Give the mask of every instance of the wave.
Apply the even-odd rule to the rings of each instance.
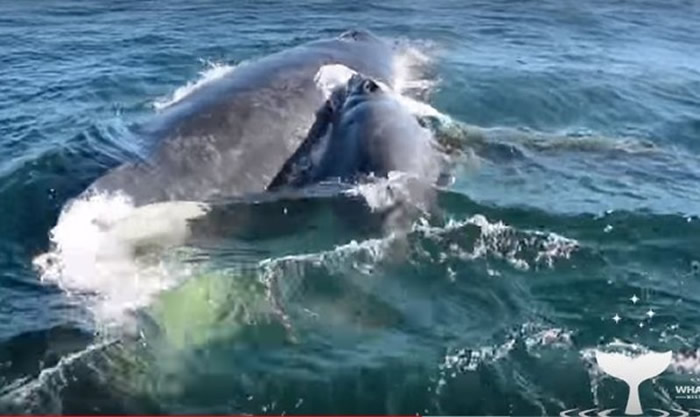
[[[438,384],[435,391],[439,393],[441,388],[447,384],[447,380],[456,378],[461,373],[477,371],[480,366],[487,365],[500,360],[507,360],[509,355],[516,349],[522,347],[529,353],[534,354],[541,349],[571,349],[573,345],[572,337],[573,333],[571,330],[555,327],[549,327],[542,324],[526,323],[516,330],[507,335],[503,343],[472,348],[461,348],[453,349],[445,355],[443,361],[438,365],[439,375]]]
[[[127,312],[148,306],[157,295],[182,283],[196,272],[199,264],[186,262],[188,249],[185,244],[189,219],[204,217],[213,206],[199,203],[175,202],[135,208],[127,196],[119,194],[94,194],[71,202],[65,207],[50,235],[52,250],[34,258],[34,264],[39,270],[43,281],[56,285],[70,296],[84,297],[101,321],[121,322]],[[473,215],[463,220],[448,220],[444,226],[432,225],[422,216],[405,234],[399,230],[389,230],[389,236],[338,246],[331,251],[271,259],[259,265],[267,271],[271,265],[280,265],[292,262],[323,262],[333,259],[328,265],[337,264],[346,258],[369,254],[366,267],[370,269],[380,263],[388,246],[399,245],[406,238],[410,240],[415,254],[421,253],[420,247],[428,240],[443,246],[444,255],[470,261],[484,257],[502,259],[514,267],[526,270],[535,265],[552,266],[556,259],[567,259],[579,247],[576,241],[554,233],[515,229],[499,221],[491,222],[484,215]],[[398,202],[403,204],[410,203],[406,188],[411,186],[402,175],[357,186],[349,190],[338,189],[335,196],[314,197],[320,202],[348,202],[348,198],[361,197],[371,212],[382,211]],[[286,208],[289,203],[282,199],[267,203]],[[468,236],[467,240],[454,238],[462,233]],[[239,202],[242,208],[253,203]]]
[[[545,414],[551,414],[553,410],[571,412],[581,408],[573,409],[571,405],[582,407],[585,403],[567,405],[556,398],[556,394],[539,391],[547,385],[537,380],[527,380],[531,374],[518,374],[518,362],[522,365],[524,357],[536,358],[541,361],[550,356],[556,361],[578,361],[588,378],[589,388],[593,407],[591,411],[609,406],[609,398],[603,399],[603,380],[612,378],[599,367],[596,360],[597,351],[620,353],[634,358],[652,351],[643,344],[614,340],[601,346],[577,348],[577,331],[541,324],[527,323],[503,336],[503,342],[485,346],[454,348],[449,351],[438,366],[438,373],[435,386],[431,388],[437,395],[446,395],[452,382],[464,375],[481,375],[485,372],[495,372],[499,375],[514,373],[531,387],[522,394]],[[667,378],[679,381],[678,377],[695,376],[698,371],[698,352],[684,353],[674,352],[669,366],[665,373]],[[683,410],[663,384],[654,383],[654,398],[668,410]],[[575,375],[570,375],[569,384],[581,379]],[[620,410],[624,408],[624,400],[618,400],[616,405]],[[574,352],[578,352],[578,358],[570,356]]]
[[[463,268],[485,263],[492,273],[484,276],[480,291],[496,282],[517,281],[522,272],[539,268],[554,270],[592,245],[590,236],[582,243],[567,235],[525,227],[508,219],[521,217],[508,211],[474,205],[463,209],[467,212],[477,211],[485,214],[452,214],[443,222],[421,218],[408,231],[347,241],[327,249],[281,255],[274,253],[241,269],[230,265],[224,270],[219,269],[216,257],[226,253],[213,253],[207,260],[209,272],[194,270],[181,281],[173,279],[170,287],[156,288],[142,307],[158,331],[147,333],[147,340],[154,356],[165,356],[164,343],[179,353],[168,359],[167,370],[176,381],[174,385],[192,383],[187,377],[188,367],[178,366],[182,356],[203,347],[217,346],[229,354],[223,346],[257,344],[262,337],[267,343],[294,344],[302,347],[317,335],[309,335],[309,326],[316,333],[329,326],[351,340],[353,334],[415,337],[416,306],[422,302],[414,293],[395,290],[415,284],[403,268],[430,268],[430,286],[438,279],[448,286],[472,285]],[[577,331],[563,325],[538,323],[531,320],[493,343],[472,344],[458,343],[447,351],[436,366],[435,384],[429,388],[440,398],[450,398],[451,385],[472,374],[508,372],[518,374],[518,368],[531,357],[558,360],[564,355],[567,365],[583,364],[577,377],[588,375],[587,352],[594,347],[580,348]],[[565,409],[564,404],[528,373],[523,373],[519,383],[530,386],[523,393],[529,403],[548,411]],[[674,370],[693,373],[698,363],[692,352],[674,356]],[[591,229],[591,222],[606,222],[611,213],[600,219],[555,219],[544,223],[556,225],[559,221],[574,225],[573,232]],[[99,300],[108,300],[111,286],[88,285],[84,292],[106,292],[91,295]],[[375,199],[372,188],[355,188],[352,197]],[[364,348],[362,361],[384,358],[382,351]],[[345,201],[348,191],[341,191],[334,196],[321,197],[331,205]],[[131,282],[121,275],[112,277],[131,293]],[[280,211],[289,205],[288,200],[268,201]],[[632,216],[630,222],[634,225],[649,222],[644,216]],[[183,266],[183,259],[174,259],[169,274]],[[597,379],[589,378],[592,392],[597,395]],[[600,227],[599,236],[615,238],[614,232],[605,233]],[[96,207],[105,207],[107,200],[92,201]],[[151,287],[141,280],[142,292],[148,292]],[[390,355],[403,355],[400,348],[394,347]],[[332,352],[344,355],[342,345]],[[127,203],[118,210],[130,211]],[[150,373],[162,372],[158,365]],[[494,275],[508,278],[493,280]],[[394,274],[396,267],[404,272]],[[304,236],[313,240],[314,234]]]
[[[64,386],[68,385],[69,381],[66,374],[70,372],[70,368],[80,361],[84,360],[92,354],[100,351],[114,343],[110,341],[88,345],[85,349],[69,354],[61,358],[55,365],[42,369],[36,378],[23,378],[15,381],[0,392],[0,402],[4,409],[16,409],[24,412],[38,408],[43,412],[47,412],[49,407],[51,413],[59,414],[63,412],[60,402],[56,397]]]
[[[543,232],[535,230],[519,230],[507,225],[501,221],[491,222],[483,215],[478,214],[461,221],[449,220],[445,227],[432,227],[425,223],[414,225],[414,230],[421,231],[427,237],[440,241],[449,241],[453,233],[464,232],[474,227],[478,228],[479,233],[469,249],[462,247],[449,245],[449,253],[465,260],[473,260],[486,257],[493,257],[504,260],[513,267],[522,270],[527,270],[536,265],[542,265],[552,267],[556,259],[569,259],[574,251],[578,249],[580,245],[577,241],[552,232]]]
[[[459,150],[472,148],[487,155],[489,150],[501,145],[514,146],[520,146],[528,150],[543,153],[562,152],[617,153],[640,156],[651,156],[664,155],[664,150],[648,139],[624,136],[620,137],[608,136],[592,132],[582,132],[578,131],[559,133],[551,133],[539,132],[524,128],[491,127],[487,128],[461,122],[444,115],[437,116],[428,112],[420,115],[424,124],[431,127],[440,143],[448,149]]]

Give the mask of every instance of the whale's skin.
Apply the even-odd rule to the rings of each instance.
[[[352,186],[358,192],[366,184],[379,186],[369,193],[374,204],[364,198],[335,206],[338,217],[347,220],[352,227],[380,228],[389,233],[406,232],[417,218],[435,212],[437,200],[437,190],[447,166],[445,157],[430,131],[421,125],[416,117],[392,89],[365,75],[357,73],[343,86],[337,88],[326,103],[317,113],[317,118],[306,140],[282,168],[268,188],[273,191],[303,188],[318,183],[338,183]],[[400,179],[393,185],[392,178]]]
[[[430,131],[419,123],[416,117],[401,102],[395,92],[365,74],[356,74],[343,86],[337,89],[326,103],[317,113],[316,120],[306,140],[285,164],[268,188],[272,190],[288,187],[301,187],[322,181],[337,180],[350,183],[357,182],[369,176],[386,177],[393,172],[407,174],[429,185],[438,181],[443,169],[441,155]]]
[[[353,30],[336,37],[308,43],[241,65],[225,76],[202,87],[168,108],[138,129],[149,145],[147,156],[137,161],[130,161],[112,170],[89,186],[85,193],[119,192],[126,194],[136,207],[156,202],[182,200],[198,201],[263,192],[306,137],[315,119],[316,112],[324,105],[326,97],[314,79],[321,66],[336,64],[343,65],[393,86],[395,69],[395,52],[391,44],[367,31]]]

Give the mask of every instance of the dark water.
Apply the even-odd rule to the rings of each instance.
[[[611,415],[623,414],[627,387],[596,367],[595,350],[674,351],[668,371],[640,387],[644,410],[700,409],[700,399],[681,399],[675,387],[700,384],[700,156],[700,3],[692,1],[564,2],[493,1],[301,2],[54,2],[0,2],[0,411],[48,413],[380,413],[552,415],[570,409],[615,409]],[[460,139],[465,154],[457,163],[455,184],[439,194],[439,214],[416,225],[406,238],[392,238],[337,218],[337,206],[356,204],[344,197],[311,197],[296,201],[272,201],[255,209],[239,204],[261,228],[212,248],[188,248],[184,257],[193,270],[181,286],[156,294],[127,314],[123,303],[151,291],[147,275],[136,283],[116,274],[111,281],[68,286],[62,277],[42,280],[31,260],[50,249],[49,234],[66,202],[107,170],[138,153],[141,145],[128,127],[153,115],[155,103],[164,102],[214,64],[226,69],[242,61],[358,26],[412,44],[429,57],[434,80],[429,103],[454,121],[447,135]],[[271,233],[288,227],[287,214],[303,225],[292,233]],[[68,237],[80,242],[82,230],[75,229]]]

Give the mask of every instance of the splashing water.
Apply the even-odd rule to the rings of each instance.
[[[52,250],[35,258],[33,263],[40,272],[42,281],[52,283],[63,289],[68,294],[86,298],[99,321],[109,324],[122,322],[124,313],[147,305],[155,294],[174,285],[191,272],[181,266],[172,268],[167,260],[135,257],[134,251],[138,244],[149,239],[167,240],[183,233],[174,225],[185,224],[181,221],[172,222],[173,216],[184,218],[196,217],[203,212],[198,205],[179,204],[173,210],[172,205],[165,206],[165,212],[157,205],[139,209],[135,208],[129,198],[121,193],[114,194],[98,193],[76,200],[65,207],[56,225],[50,232]]]
[[[422,50],[433,45],[422,45],[405,41],[399,41],[395,46],[397,53],[394,65],[394,86],[383,85],[383,90],[394,92],[397,100],[403,104],[409,111],[418,117],[429,117],[434,118],[444,126],[451,126],[452,120],[449,116],[442,113],[429,104],[415,98],[427,95],[437,86],[438,80],[427,75],[426,70],[432,62],[432,56]],[[334,89],[346,83],[357,72],[343,65],[333,64],[321,66],[315,77],[315,82],[327,98]]]

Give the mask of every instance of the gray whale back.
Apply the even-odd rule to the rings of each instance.
[[[98,179],[88,188],[88,192],[122,192],[128,195],[137,206],[162,201],[182,200],[201,201],[220,196],[229,197],[264,191],[282,167],[304,140],[315,119],[316,111],[323,106],[326,98],[313,79],[323,65],[341,64],[393,86],[394,54],[391,45],[366,31],[349,31],[337,37],[308,43],[241,65],[225,76],[202,87],[157,115],[140,129],[151,143],[149,155],[145,160],[125,163]]]

